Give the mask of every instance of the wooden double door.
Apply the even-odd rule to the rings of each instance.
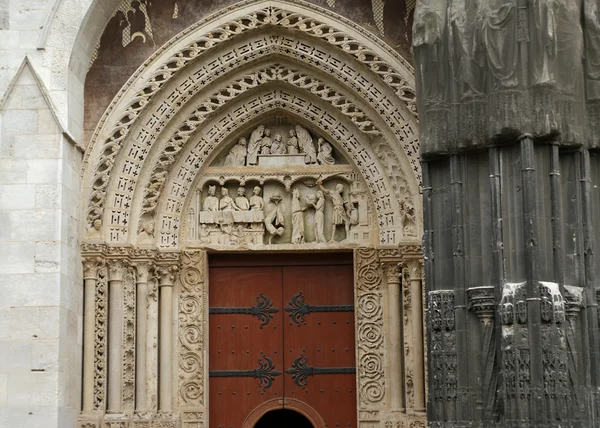
[[[259,416],[270,410],[293,408],[308,416],[315,426],[356,427],[356,389],[353,266],[351,254],[301,256],[284,254],[275,256],[219,256],[210,258],[209,324],[210,428],[240,428],[253,426]]]

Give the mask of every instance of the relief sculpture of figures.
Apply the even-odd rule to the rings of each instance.
[[[249,211],[250,209],[250,203],[248,199],[246,198],[245,193],[245,188],[243,187],[239,187],[237,191],[238,195],[235,200],[235,205],[242,211]]]
[[[306,200],[312,204],[315,210],[314,223],[314,227],[315,239],[317,243],[327,243],[324,233],[324,212],[325,200],[324,195],[322,191],[318,191],[316,194],[316,201],[312,198]]]
[[[264,155],[266,154],[270,154],[271,152],[271,147],[273,143],[273,141],[271,137],[271,131],[269,128],[265,128],[264,132],[264,136],[261,141],[261,151],[260,153]]]
[[[408,198],[400,203],[400,215],[402,222],[405,236],[410,237],[416,237],[416,228],[415,209],[411,201]]]
[[[533,27],[532,48],[533,82],[534,86],[551,85],[555,84],[555,79],[554,74],[555,70],[554,63],[557,57],[557,25],[559,2],[556,0],[531,0],[531,7],[533,18]]]
[[[203,205],[203,210],[206,211],[210,211],[214,212],[219,211],[219,201],[217,197],[215,196],[216,194],[216,186],[213,185],[208,187],[208,195],[205,199]]]
[[[224,164],[227,166],[244,166],[246,163],[247,146],[247,142],[245,138],[241,137],[236,145],[233,146],[226,158]]]
[[[330,143],[326,142],[323,138],[319,138],[317,144],[318,142],[318,160],[319,164],[324,165],[335,165],[335,160],[333,156],[333,149]]]
[[[517,32],[517,4],[516,0],[490,0],[489,7],[486,12],[483,25],[484,36],[489,68],[497,86],[498,84],[505,88],[512,88],[518,85],[517,67],[518,63],[518,40],[516,36]]]
[[[332,221],[332,232],[330,242],[334,242],[335,233],[338,226],[344,226],[346,234],[345,241],[350,235],[350,210],[348,207],[349,204],[345,201],[343,196],[344,188],[342,184],[337,184],[335,190],[328,190],[323,187],[321,179],[317,183],[323,194],[329,196],[332,200],[333,204]]]
[[[270,149],[270,154],[275,155],[285,155],[287,152],[286,146],[283,141],[282,137],[280,134],[276,134],[274,138],[273,142]]]
[[[585,55],[587,67],[586,74],[588,80],[587,89],[587,100],[600,100],[600,2],[597,0],[584,0],[585,39],[585,46],[586,50]]]
[[[300,198],[301,197],[299,189],[293,189],[292,200],[292,233],[291,244],[301,244],[305,243],[304,216],[304,212],[307,208],[302,206]]]
[[[296,125],[295,129],[301,150],[305,155],[305,164],[313,164],[317,163],[317,154],[315,145],[313,139],[311,135],[305,128],[300,125]]]
[[[287,142],[287,153],[290,155],[294,155],[299,154],[299,148],[298,139],[296,135],[296,131],[292,128],[289,132],[289,138]]]
[[[101,239],[102,237],[101,231],[102,227],[102,220],[98,219],[95,219],[93,223],[91,228],[88,230],[87,237],[89,239]]]
[[[272,204],[268,213],[265,218],[264,223],[266,228],[270,235],[269,240],[269,244],[272,244],[272,239],[276,236],[282,236],[284,232],[284,217],[281,205],[282,198],[279,194],[275,194],[270,197],[270,201]]]
[[[146,222],[144,225],[142,230],[138,237],[137,242],[138,245],[150,245],[154,243],[154,231],[155,229],[154,222]]]
[[[264,209],[264,205],[265,205],[263,197],[261,195],[262,190],[259,186],[255,186],[253,190],[253,196],[251,196],[250,201],[250,209],[253,211],[263,211]]]
[[[417,70],[424,101],[428,104],[436,104],[445,100],[446,91],[445,50],[442,41],[446,25],[446,0],[423,0],[417,3],[415,10],[413,32],[413,44],[420,69]]]
[[[258,165],[258,157],[260,153],[263,136],[265,131],[265,128],[262,124],[253,131],[249,140],[247,155],[247,165]]]

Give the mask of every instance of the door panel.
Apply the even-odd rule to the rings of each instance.
[[[352,266],[311,266],[283,267],[283,293],[285,302],[284,333],[285,396],[303,401],[315,409],[329,427],[354,427],[356,423],[356,382],[355,371],[353,271]],[[302,292],[303,304],[301,299],[291,300],[294,296],[298,297]]]
[[[282,339],[282,275],[281,268],[273,267],[257,267],[255,268],[215,268],[210,270],[209,325],[210,387],[210,426],[217,428],[240,427],[248,414],[256,407],[266,400],[283,397],[283,376],[276,374],[283,372]],[[233,312],[253,307],[264,308],[253,313],[211,313],[229,311]],[[272,303],[270,310],[264,311],[266,298]],[[251,372],[262,367],[263,371],[255,374]],[[269,360],[274,367],[270,367]]]
[[[356,427],[356,390],[353,298],[353,269],[351,261],[343,262],[339,255],[332,255],[331,265],[326,265],[327,255],[321,255],[318,259],[304,258],[305,265],[301,265],[302,258],[296,257],[278,259],[283,264],[276,266],[272,257],[245,259],[220,259],[215,265],[211,263],[209,309],[210,427],[240,428],[250,412],[266,401],[276,398],[292,398],[308,404],[323,418],[328,427]]]

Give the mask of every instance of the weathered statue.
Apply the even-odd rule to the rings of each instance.
[[[264,136],[261,141],[261,154],[270,154],[273,141],[271,137],[271,131],[269,128],[265,128],[264,132]]]
[[[285,155],[287,152],[286,146],[283,141],[282,137],[280,134],[276,134],[274,138],[273,142],[270,149],[270,154],[275,155]]]
[[[270,235],[269,240],[270,245],[274,236],[282,236],[284,232],[284,217],[281,205],[280,204],[282,197],[277,194],[273,194],[270,198],[272,205],[268,213],[265,218],[264,223],[266,228]]]
[[[410,237],[416,236],[416,227],[415,210],[413,205],[410,200],[406,199],[400,203],[400,217],[403,225],[403,229],[405,236]]]
[[[319,138],[317,143],[318,145],[318,160],[319,164],[324,165],[331,165],[335,164],[335,160],[333,156],[333,148],[331,144],[327,142],[322,138]]]
[[[243,166],[246,164],[247,144],[247,140],[243,137],[239,139],[237,144],[233,146],[226,158],[224,164],[227,166]]]
[[[287,153],[291,155],[294,155],[299,153],[299,145],[295,130],[291,129],[289,132],[289,138],[287,142]]]
[[[203,211],[212,211],[214,212],[219,211],[219,201],[217,197],[215,196],[216,194],[216,186],[213,185],[208,187],[208,194],[204,200],[203,207]]]
[[[229,196],[229,192],[227,188],[222,186],[221,191],[221,198],[219,202],[219,207],[220,211],[239,211],[239,209],[236,205],[233,199]]]
[[[600,100],[600,2],[597,0],[584,0],[584,19],[586,68],[587,86],[587,100]]]
[[[305,164],[313,164],[317,163],[317,154],[315,145],[313,139],[311,135],[305,128],[300,125],[296,125],[296,133],[299,143],[301,150],[305,155]]]
[[[324,188],[322,184],[322,180],[317,180],[317,183],[323,194],[329,196],[332,200],[333,205],[332,220],[332,232],[330,242],[334,242],[335,233],[338,226],[344,226],[347,240],[350,235],[350,218],[348,205],[343,196],[344,188],[343,184],[337,184],[335,190],[329,190]]]
[[[247,165],[258,165],[258,157],[260,153],[261,145],[265,129],[263,125],[260,125],[253,131],[250,137],[248,146],[247,155]]]
[[[144,225],[142,230],[138,237],[137,242],[138,245],[149,245],[154,243],[154,235],[155,227],[154,222],[146,222]]]
[[[517,19],[518,20],[517,0],[489,0],[489,6],[484,16],[483,27],[483,31],[488,61],[489,70],[496,87],[499,85],[504,88],[515,88],[518,84],[518,78],[517,74],[518,58]]]
[[[101,239],[102,237],[101,228],[102,230],[102,220],[99,219],[95,219],[93,223],[91,228],[89,229],[87,234],[87,238],[92,239]]]
[[[582,84],[581,76],[584,53],[584,44],[583,35],[581,29],[581,10],[579,1],[567,0],[553,0],[556,4],[557,16],[557,26],[556,46],[557,52],[554,66],[555,70],[555,79],[558,85],[558,89],[569,94],[575,94]],[[596,58],[598,53],[596,50]]]
[[[249,211],[250,209],[250,203],[246,196],[245,195],[245,188],[243,187],[239,187],[237,193],[238,195],[235,200],[235,205],[242,211]]]
[[[263,197],[261,195],[262,190],[259,186],[255,186],[253,190],[253,196],[251,196],[250,201],[250,209],[253,211],[263,211],[264,209],[264,205],[265,205]]]
[[[446,23],[446,0],[422,0],[416,3],[413,28],[413,44],[418,66],[417,74],[424,100],[427,105],[440,103],[445,100],[447,79],[445,50],[443,44],[443,40]]]
[[[322,191],[318,191],[316,194],[316,201],[313,201],[312,204],[315,210],[314,223],[314,227],[315,239],[317,243],[326,243],[327,241],[324,234],[324,210],[325,202],[324,195]]]
[[[292,199],[292,233],[291,244],[300,244],[305,243],[304,228],[304,212],[307,208],[302,206],[300,198],[300,192],[297,188],[293,190]]]
[[[233,211],[239,211],[239,208],[235,204],[233,200],[229,195],[229,190],[225,187],[221,187],[221,198],[219,202],[219,209],[223,212],[222,217],[218,220],[222,231],[232,240],[234,230],[233,228],[235,221],[233,214]]]

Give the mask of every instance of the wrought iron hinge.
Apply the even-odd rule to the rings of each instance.
[[[274,370],[275,366],[271,359],[264,354],[262,354],[263,359],[258,359],[259,368],[252,370],[213,370],[209,371],[209,377],[251,377],[259,380],[258,387],[262,387],[264,391],[272,386],[276,376],[283,374],[279,371]]]
[[[256,299],[257,305],[252,307],[244,308],[233,308],[215,307],[209,308],[209,314],[243,314],[256,316],[261,323],[260,328],[268,324],[273,317],[272,314],[280,312],[278,308],[272,308],[273,304],[267,296],[264,296],[262,292]]]
[[[285,373],[293,375],[291,376],[297,386],[304,389],[308,384],[307,378],[310,376],[332,374],[356,374],[356,369],[352,367],[330,368],[319,368],[311,367],[307,365],[308,360],[304,355],[300,355],[294,362],[291,369],[287,369]]]
[[[304,316],[314,312],[354,312],[354,305],[316,305],[312,306],[305,303],[305,298],[302,292],[300,292],[293,296],[289,304],[285,309],[285,311],[291,313],[289,315],[293,322],[300,326],[302,322],[305,325]]]

